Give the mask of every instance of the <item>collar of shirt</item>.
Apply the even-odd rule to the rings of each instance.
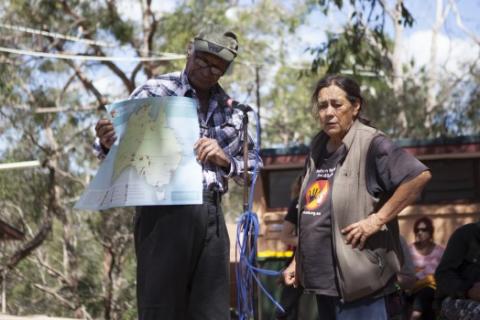
[[[221,86],[217,83],[211,90],[211,97],[210,97],[208,110],[206,115],[200,112],[199,113],[200,118],[205,124],[208,123],[215,111],[220,105],[219,101],[220,102],[226,101],[230,98],[225,92]],[[183,92],[178,95],[194,98],[198,98],[195,90],[189,83],[187,75],[184,69],[180,75],[180,81],[181,87]],[[201,108],[197,104],[197,109]]]

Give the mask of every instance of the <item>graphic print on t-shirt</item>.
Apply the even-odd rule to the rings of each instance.
[[[328,180],[322,180],[318,180],[313,182],[307,189],[305,196],[305,209],[312,211],[319,209],[323,205],[327,199],[329,188],[329,184]]]

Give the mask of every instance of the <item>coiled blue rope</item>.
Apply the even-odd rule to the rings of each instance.
[[[256,267],[257,243],[259,232],[259,225],[258,216],[252,211],[253,199],[255,184],[258,174],[260,161],[259,156],[259,139],[260,135],[258,114],[254,112],[256,119],[257,142],[255,148],[257,158],[255,164],[252,177],[248,202],[248,209],[242,213],[238,220],[237,226],[236,253],[237,263],[236,267],[237,287],[237,309],[240,320],[246,320],[254,316],[254,292],[256,284],[272,303],[283,312],[283,308],[272,296],[262,284],[257,275],[261,274],[269,276],[280,276],[281,272]]]

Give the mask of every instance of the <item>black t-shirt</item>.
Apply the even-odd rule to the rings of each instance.
[[[298,203],[298,197],[297,197],[293,199],[292,199],[289,205],[286,216],[285,216],[284,220],[290,222],[296,226],[298,222],[298,211],[297,207]]]
[[[308,181],[302,195],[304,206],[301,213],[300,224],[301,231],[299,236],[301,260],[303,273],[303,284],[306,290],[319,294],[333,296],[338,296],[335,280],[335,275],[333,263],[331,227],[331,190],[333,183],[333,178],[339,161],[345,157],[346,150],[343,145],[333,153],[328,153],[325,148],[321,152],[317,165],[315,174],[310,177],[306,177]]]
[[[424,171],[429,170],[426,166],[413,156],[402,148],[396,145],[389,139],[383,135],[378,136],[373,139],[367,154],[367,166],[366,170],[367,184],[367,189],[370,194],[377,197],[383,194],[391,195],[399,185],[414,178]]]
[[[305,289],[314,293],[332,296],[338,296],[338,291],[336,286],[331,229],[331,192],[333,184],[333,180],[337,165],[346,155],[346,150],[343,145],[333,153],[328,154],[325,147],[318,156],[316,174],[305,178],[309,179],[302,196],[304,206],[301,212],[299,241],[302,267],[303,280]],[[368,192],[376,197],[389,196],[394,192],[399,185],[417,176],[428,168],[406,151],[392,143],[386,136],[378,136],[373,139],[367,154],[366,181]]]
[[[298,208],[297,210],[298,202],[298,197],[292,199],[289,205],[286,216],[285,216],[284,220],[289,222],[295,225],[295,230],[296,228],[298,233],[297,224],[298,226]],[[294,253],[295,255],[296,250],[296,246],[288,246]],[[286,264],[286,268],[290,263],[292,259],[293,260],[294,256],[291,257],[291,258],[287,260]]]

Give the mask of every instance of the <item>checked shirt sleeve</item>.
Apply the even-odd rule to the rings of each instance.
[[[248,142],[248,160],[246,165],[243,158],[243,144],[244,140],[243,135],[243,126],[242,122],[243,118],[243,115],[241,111],[235,110],[232,119],[238,129],[239,127],[238,136],[238,141],[237,139],[230,144],[229,149],[233,149],[237,152],[228,155],[231,162],[230,172],[228,172],[227,177],[231,177],[238,183],[243,183],[243,174],[246,169],[250,177],[253,175],[256,163],[258,166],[257,170],[259,170],[263,165],[262,161],[256,149],[256,145],[250,134],[247,136]],[[234,143],[236,147],[233,148]]]
[[[106,156],[109,150],[101,146],[100,139],[97,137],[96,137],[92,146],[94,155],[100,160],[103,160]]]

